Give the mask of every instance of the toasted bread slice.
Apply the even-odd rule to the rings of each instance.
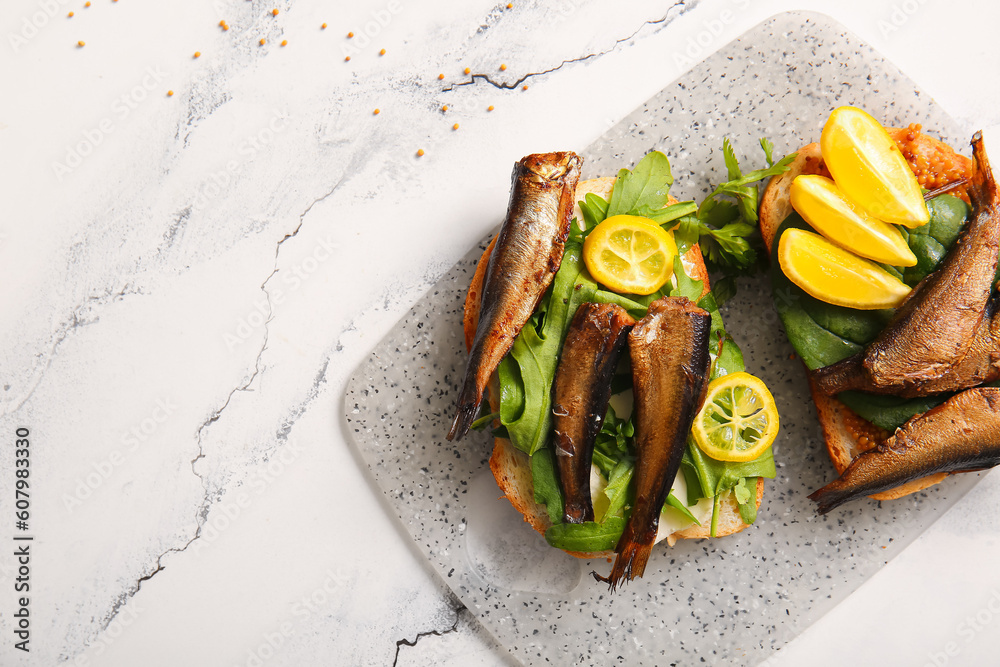
[[[537,532],[544,534],[551,525],[545,506],[535,503],[529,457],[505,438],[496,438],[490,461],[490,467],[498,485],[508,500]],[[495,237],[483,253],[467,293],[464,310],[464,334],[467,348],[471,348],[478,320],[481,292],[488,260],[495,242]],[[721,537],[741,531],[746,526],[741,519],[735,498],[731,495],[722,501],[717,526],[717,536]],[[686,271],[694,279],[704,281],[704,294],[709,291],[708,273],[699,248],[696,244],[681,257]],[[605,177],[579,182],[576,192],[576,201],[582,200],[587,193],[593,193],[608,199],[616,178]],[[710,527],[695,525],[671,534],[658,533],[657,542],[665,539],[671,546],[680,538],[709,538]],[[495,372],[489,384],[489,399],[493,412],[499,409],[498,379]],[[614,557],[613,550],[599,553],[567,552],[580,558]],[[756,501],[758,508],[761,504],[764,484],[763,479],[757,478]],[[578,206],[573,213],[578,219],[583,219]],[[677,203],[671,196],[669,204]]]
[[[818,391],[810,376],[810,386],[828,453],[838,473],[842,473],[857,454],[874,447],[886,439],[890,434],[863,419],[841,402]],[[973,166],[971,159],[958,154],[943,142],[920,132],[920,126],[911,126],[907,128],[886,128],[904,154],[922,187],[932,189],[971,175]],[[759,209],[761,235],[769,252],[778,228],[792,211],[789,194],[792,181],[800,174],[830,175],[822,160],[819,143],[810,143],[798,151],[796,158],[785,173],[772,179],[766,187]],[[872,495],[873,500],[892,500],[924,489],[943,480],[948,473],[940,473],[912,481],[889,491]],[[967,199],[965,188],[958,188],[952,193]]]

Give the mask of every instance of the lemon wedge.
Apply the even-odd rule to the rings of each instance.
[[[883,221],[913,228],[929,223],[929,214],[916,178],[898,147],[879,122],[863,110],[848,105],[833,110],[823,129],[820,142],[822,156],[836,183],[846,195],[873,216]]]
[[[773,397],[762,380],[745,372],[736,372],[716,379],[709,384],[705,400],[694,421],[692,434],[698,447],[707,455],[716,460],[738,462],[750,461],[760,456],[774,441],[779,429],[779,416]]]
[[[617,215],[606,219],[594,228],[584,241],[583,256],[585,266],[595,280],[613,291],[626,294],[647,295],[656,292],[670,279],[673,269],[673,261],[677,253],[677,247],[672,235],[653,221],[637,216]]]
[[[810,225],[828,239],[859,256],[890,265],[906,267],[916,265],[917,258],[907,244],[898,228],[873,217],[849,199],[831,179],[817,175],[799,175],[793,181],[790,190],[790,200],[793,207]]]
[[[787,229],[779,239],[778,258],[781,269],[791,281],[813,297],[828,303],[863,310],[896,308],[911,290],[907,285],[874,263],[856,256],[815,233],[797,229]]]

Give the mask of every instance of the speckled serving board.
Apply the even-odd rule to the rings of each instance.
[[[774,447],[779,477],[768,483],[756,524],[730,538],[657,545],[644,576],[611,595],[588,574],[610,570],[606,561],[580,561],[549,547],[500,496],[487,466],[492,439],[478,432],[455,444],[445,441],[466,360],[461,323],[463,303],[482,245],[454,266],[375,349],[348,384],[345,415],[359,451],[405,527],[440,576],[515,658],[526,664],[755,664],[765,659],[855,589],[925,529],[977,481],[977,475],[955,476],[925,492],[894,502],[859,501],[819,518],[806,495],[836,476],[826,454],[801,365],[795,360],[771,302],[767,278],[742,281],[739,294],[723,309],[726,325],[745,351],[748,371],[761,376],[773,391],[782,417],[782,431]],[[818,137],[824,121],[834,106],[858,105],[890,125],[917,123],[956,146],[965,145],[972,132],[960,127],[890,63],[825,15],[797,12],[772,17],[729,44],[656,95],[585,150],[585,178],[613,174],[655,148],[669,155],[676,180],[671,193],[681,199],[701,199],[725,174],[720,142],[728,136],[746,165],[763,163],[757,139],[768,136],[781,156]],[[502,218],[503,210],[484,214]]]

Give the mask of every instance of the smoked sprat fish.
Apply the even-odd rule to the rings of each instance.
[[[896,312],[889,324],[864,351],[835,364],[816,370],[814,378],[819,389],[829,396],[847,390],[856,390],[907,397],[922,396],[971,387],[1000,377],[1000,347],[993,335],[992,312],[988,307],[996,270],[1000,240],[1000,195],[983,144],[981,133],[977,132],[972,141],[976,167],[968,192],[973,210],[972,220],[939,269],[919,283]]]
[[[680,466],[693,420],[703,401],[710,367],[709,347],[711,315],[684,297],[664,297],[652,303],[647,315],[634,326],[628,338],[633,374],[637,458],[635,475],[636,497],[632,512],[615,550],[617,555],[609,577],[597,579],[608,582],[612,591],[622,581],[642,576],[657,534],[660,513]]]
[[[483,287],[478,323],[458,401],[458,413],[447,436],[449,440],[462,438],[468,431],[476,417],[488,380],[510,348],[550,284],[561,263],[572,216],[576,188],[583,159],[571,152],[529,155],[516,163],[512,176],[512,187],[507,214],[489,259]]]
[[[584,303],[578,308],[568,330],[554,378],[554,403],[552,412],[554,425],[554,448],[559,479],[564,493],[564,523],[578,523],[594,520],[590,483],[594,445],[605,418],[611,393],[611,380],[627,341],[628,334],[635,322],[622,307],[614,304]]]
[[[941,405],[910,419],[883,443],[873,449],[858,455],[839,478],[808,496],[819,504],[818,511],[823,514],[850,500],[892,489],[907,482],[936,473],[968,471],[992,467],[1000,463],[1000,388],[982,387],[967,390],[954,396]]]

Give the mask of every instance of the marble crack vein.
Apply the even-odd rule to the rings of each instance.
[[[92,309],[123,300],[127,296],[144,294],[141,288],[133,288],[131,283],[126,283],[119,291],[107,290],[103,295],[87,296],[83,303],[75,307],[68,318],[62,323],[50,337],[51,342],[47,353],[41,352],[35,354],[36,362],[31,371],[32,380],[29,387],[21,398],[3,402],[14,405],[1,411],[0,415],[13,414],[20,410],[32,396],[51,366],[59,348],[77,329],[96,323],[100,320],[99,315],[88,312]]]
[[[248,378],[229,393],[222,405],[218,408],[197,428],[196,435],[198,449],[197,453],[190,463],[193,474],[201,480],[203,488],[203,495],[196,518],[196,529],[194,534],[183,546],[169,548],[158,556],[153,571],[139,578],[135,586],[128,594],[130,598],[139,592],[143,583],[150,580],[165,568],[162,562],[163,558],[172,553],[181,553],[187,550],[193,542],[200,538],[212,503],[208,479],[196,469],[198,461],[205,457],[203,439],[205,429],[220,418],[238,392],[248,391],[253,382],[260,373],[262,358],[267,348],[269,336],[269,324],[273,318],[273,311],[267,286],[272,277],[277,274],[281,247],[288,240],[295,237],[301,230],[306,216],[314,206],[334,194],[346,180],[346,173],[330,190],[320,197],[312,201],[300,215],[296,227],[281,238],[275,246],[274,264],[271,272],[261,284],[260,289],[265,293],[268,315],[264,325],[264,334],[262,343],[255,360],[254,369]],[[323,367],[317,385],[325,375],[326,366]],[[115,617],[113,612],[105,626]],[[314,391],[319,393],[315,386]]]
[[[616,40],[612,46],[605,50],[566,60],[551,68],[536,72],[528,72],[512,83],[494,81],[489,74],[474,73],[470,75],[469,80],[456,83],[444,88],[441,92],[450,92],[459,87],[473,85],[479,80],[483,81],[501,90],[509,90],[516,89],[529,79],[558,71],[567,65],[586,61],[600,57],[614,51],[623,43],[633,39],[645,26],[663,24],[671,17],[670,12],[677,7],[681,7],[679,16],[698,3],[685,0],[672,4],[664,16],[658,19],[645,21],[627,36]]]
[[[418,633],[412,641],[409,640],[405,637],[396,641],[396,653],[392,665],[396,667],[399,659],[400,651],[403,646],[414,647],[423,638],[429,636],[441,636],[456,632],[462,612],[467,611],[467,607],[463,604],[459,603],[453,610],[455,614],[455,619],[450,627],[443,630],[433,630]]]

